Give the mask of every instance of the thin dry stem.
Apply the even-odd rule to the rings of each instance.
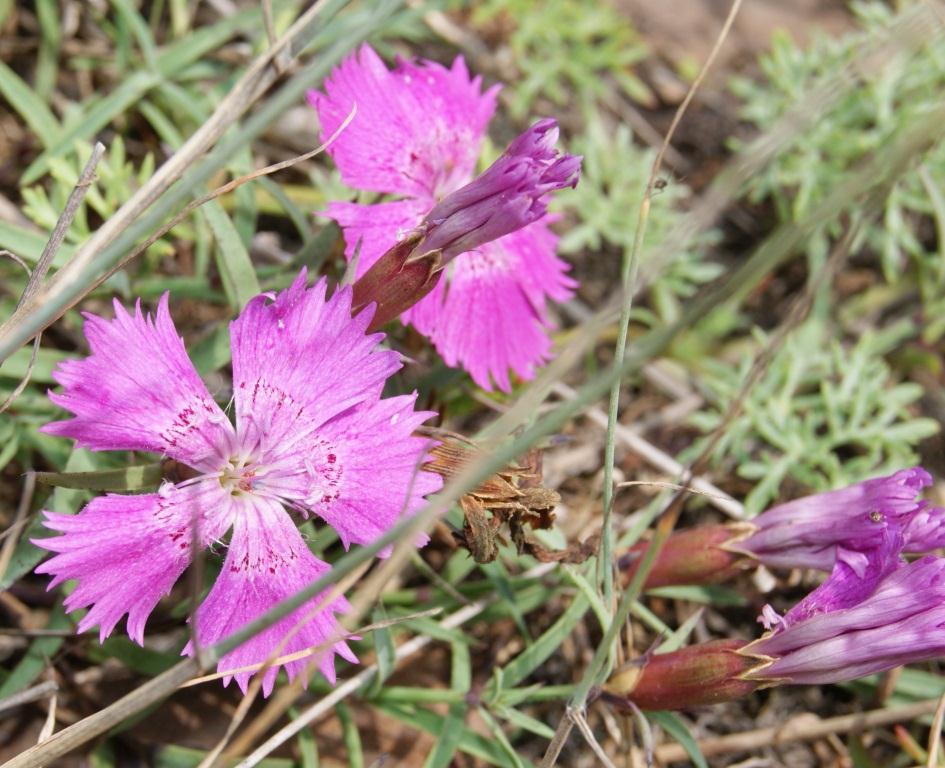
[[[623,300],[614,365],[618,371],[624,367],[630,315],[640,255],[644,241],[650,203],[667,149],[684,114],[722,47],[743,0],[734,0],[724,24],[707,59],[678,109],[653,163],[640,208],[634,243],[622,280]],[[643,557],[640,569],[623,595],[593,659],[569,704],[570,710],[581,717],[593,682],[602,671],[611,652],[611,647],[628,615],[637,591],[641,589],[648,571],[658,555],[663,542],[669,536],[681,509],[680,493],[658,523],[656,533]],[[613,502],[613,488],[614,448],[622,377],[618,374],[613,381],[610,391],[604,471],[603,530],[600,558],[600,574],[605,601],[609,603],[613,590],[613,577],[611,517]],[[552,768],[571,728],[559,728],[562,745],[550,744],[542,760],[541,768]],[[687,473],[683,482],[691,483],[691,473]]]
[[[276,163],[238,177],[189,203],[166,224],[158,229],[147,240],[118,262],[93,285],[92,290],[102,284],[117,271],[146,250],[186,218],[194,210],[211,201],[229,193],[248,182],[283,170],[310,159],[322,153],[333,144],[354,118],[357,112],[356,103],[344,120],[326,141],[314,149],[301,155]]]
[[[291,50],[298,42],[308,40],[309,28],[327,4],[329,0],[319,0],[305,11],[279,39],[255,60],[222,100],[208,120],[157,170],[155,174],[84,243],[65,266],[53,275],[49,282],[28,297],[0,327],[0,363],[24,343],[42,331],[87,294],[94,281],[87,278],[95,266],[96,257],[127,229],[185,174],[188,169],[209,151],[230,127],[257,102],[281,73],[273,61],[282,50]]]
[[[53,262],[86,194],[94,179],[96,169],[105,151],[105,145],[96,141],[91,154],[67,200],[66,204],[40,257],[18,304],[17,309],[36,294]]]
[[[651,465],[661,471],[674,476],[681,476],[685,471],[685,467],[674,458],[649,442],[630,428],[618,424],[615,433],[620,442]],[[717,508],[734,519],[744,519],[745,513],[743,505],[703,477],[694,477],[689,484],[693,492],[703,495]],[[585,409],[585,416],[600,426],[607,427],[607,416],[598,406]],[[577,393],[562,381],[554,385],[554,392],[567,399],[573,399]]]
[[[378,670],[375,664],[362,670],[356,675],[338,686],[329,694],[301,713],[238,764],[235,768],[252,768],[283,744],[323,715],[331,711],[334,706],[372,679]],[[494,595],[480,600],[462,608],[442,621],[439,626],[443,629],[452,629],[463,624],[476,616],[497,599]],[[404,659],[420,651],[434,641],[430,635],[415,637],[398,647],[395,652],[395,665]],[[527,572],[525,577],[537,579],[554,568],[555,564],[550,563],[541,565]]]
[[[58,690],[58,685],[53,681],[46,681],[18,692],[0,700],[0,713],[4,712],[17,707],[40,700],[55,694]]]
[[[30,471],[26,473],[19,502],[11,528],[14,532],[5,539],[0,554],[0,582],[5,575],[11,561],[19,539],[19,533],[22,529],[32,503],[36,484],[36,476],[34,472]]]
[[[926,768],[937,768],[939,765],[939,755],[941,743],[943,720],[945,720],[945,694],[943,694],[939,700],[933,719],[930,731],[930,737],[928,747],[928,756]]]
[[[940,705],[940,699],[911,703],[897,707],[880,709],[858,714],[840,716],[821,720],[813,720],[809,714],[790,720],[782,726],[763,728],[745,732],[699,740],[696,744],[705,757],[741,752],[746,752],[764,747],[774,747],[801,741],[815,741],[831,734],[858,732],[895,723],[910,721],[934,713]],[[662,764],[688,760],[688,754],[680,744],[672,743],[656,747],[656,757]]]
[[[622,271],[622,285],[624,300],[618,330],[618,337],[615,353],[615,365],[621,367],[625,358],[631,313],[652,199],[665,157],[677,129],[690,105],[721,50],[734,22],[743,0],[734,0],[723,25],[707,58],[678,108],[654,159],[641,202],[633,245]],[[619,404],[622,380],[617,377],[610,391],[605,448],[604,471],[602,536],[599,563],[599,576],[605,601],[608,605],[612,599],[614,581],[612,547],[613,534],[611,521],[614,501],[613,475],[615,460],[616,429],[619,421]]]

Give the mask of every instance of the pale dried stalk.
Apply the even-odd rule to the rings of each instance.
[[[66,204],[42,253],[31,275],[27,285],[18,303],[17,309],[31,298],[38,290],[54,260],[86,194],[94,179],[96,169],[105,151],[105,145],[96,141],[91,154],[67,200]]]
[[[721,50],[741,6],[743,0],[734,0],[724,23],[708,56],[677,110],[653,161],[640,206],[632,250],[625,256],[621,271],[621,280],[624,296],[615,351],[615,365],[621,367],[625,358],[634,296],[637,289],[639,267],[644,245],[651,203],[664,159],[680,123]],[[610,610],[613,599],[614,582],[612,513],[615,495],[613,480],[616,436],[622,380],[618,378],[611,387],[608,405],[603,473],[604,479],[602,505],[602,531],[598,573],[605,603]]]
[[[4,576],[15,551],[19,537],[19,533],[24,526],[35,491],[36,479],[35,472],[31,471],[26,473],[20,499],[14,519],[9,529],[12,533],[6,538],[0,551],[0,581]]]
[[[930,731],[930,738],[928,746],[928,757],[926,768],[936,768],[939,764],[939,754],[941,743],[943,720],[945,720],[945,693],[940,698],[934,714],[932,725]]]
[[[106,148],[98,141],[93,148],[91,155],[74,186],[35,267],[32,271],[17,257],[6,251],[2,252],[21,264],[28,271],[28,282],[17,304],[17,309],[30,297],[35,294],[54,260],[84,198],[94,179],[95,171]],[[24,376],[12,392],[0,406],[0,413],[4,412],[22,393],[28,384],[34,367],[41,340],[41,333],[37,333],[33,340],[31,356]],[[5,568],[0,568],[1,575]]]
[[[585,717],[581,712],[572,711],[569,718],[577,725],[579,730],[598,759],[606,768],[616,768],[594,735]]]
[[[329,694],[301,713],[291,722],[286,725],[238,764],[235,768],[250,768],[256,765],[279,747],[323,715],[331,711],[335,705],[372,680],[377,671],[377,664],[366,668],[337,687]],[[459,610],[438,624],[443,629],[452,629],[463,624],[476,616],[497,599],[494,595],[479,600]],[[434,641],[432,637],[424,635],[415,637],[398,647],[395,652],[395,664],[415,654]],[[547,563],[532,569],[523,575],[527,578],[537,579],[555,568],[557,564]]]
[[[200,158],[208,152],[229,127],[235,123],[263,94],[279,75],[279,68],[272,63],[280,53],[304,41],[309,27],[330,0],[319,0],[303,13],[283,36],[256,59],[223,99],[208,120],[157,170],[155,174],[78,249],[71,260],[51,278],[49,282],[27,298],[0,327],[0,364],[20,346],[56,320],[65,310],[83,297],[92,283],[88,278],[96,256],[148,209]],[[63,307],[51,317],[41,310],[45,307]]]
[[[129,262],[144,252],[171,230],[183,221],[193,211],[209,202],[229,193],[251,181],[289,168],[320,155],[330,147],[351,123],[358,111],[355,103],[348,115],[325,142],[309,152],[278,162],[240,176],[226,183],[190,202],[168,222],[157,230],[140,245],[119,261],[93,284],[92,289],[100,285]]]
[[[939,705],[939,699],[923,701],[886,709],[873,710],[865,713],[841,716],[815,721],[807,715],[790,720],[782,726],[765,728],[719,737],[710,738],[696,741],[703,756],[709,757],[736,752],[744,752],[766,747],[774,747],[795,742],[815,741],[833,734],[865,731],[868,729],[911,720],[934,713]],[[681,745],[674,743],[656,747],[656,757],[662,764],[689,760],[688,754]]]
[[[44,682],[11,695],[0,700],[0,713],[1,713],[25,704],[34,702],[55,694],[58,690],[58,686],[53,680]]]
[[[685,467],[674,458],[649,442],[630,428],[618,423],[615,430],[616,438],[633,452],[657,469],[669,475],[679,477],[685,472]],[[695,477],[688,483],[691,487],[706,497],[708,501],[721,511],[735,519],[744,519],[745,513],[743,505],[703,477]],[[603,427],[607,426],[607,416],[598,406],[585,409],[585,417]],[[577,392],[562,382],[558,382],[553,388],[556,393],[567,399],[573,399]]]
[[[640,208],[633,248],[623,270],[622,281],[623,300],[613,367],[619,371],[624,369],[630,314],[651,199],[665,154],[682,118],[721,49],[743,0],[734,0],[714,45],[676,113],[653,163]],[[600,575],[605,601],[610,602],[613,589],[612,540],[611,519],[614,490],[612,480],[614,465],[614,448],[622,377],[618,374],[611,382],[604,467],[603,527],[600,556]],[[590,689],[606,663],[620,628],[626,619],[633,602],[630,588],[624,594],[600,645],[569,703],[569,711],[582,717]],[[540,768],[553,768],[575,721],[573,717],[563,717],[541,761]],[[655,559],[661,540],[658,534],[651,543],[650,549],[657,548],[655,552],[648,551],[631,586],[644,577],[647,569]],[[692,482],[687,472],[684,482]]]

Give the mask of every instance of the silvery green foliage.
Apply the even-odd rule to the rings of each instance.
[[[648,88],[632,71],[633,66],[646,57],[647,49],[628,20],[609,4],[588,0],[547,0],[538,6],[531,0],[487,0],[477,6],[472,20],[480,25],[492,22],[514,26],[508,41],[519,78],[508,78],[512,112],[518,117],[528,115],[536,98],[545,97],[560,106],[568,105],[575,93],[594,98],[605,96],[612,84],[635,101],[650,102],[653,98]]]
[[[629,254],[634,243],[640,206],[655,154],[653,150],[636,145],[628,128],[621,124],[611,131],[597,116],[590,116],[584,134],[570,142],[569,151],[584,156],[582,178],[576,189],[559,193],[560,207],[568,211],[575,222],[564,230],[559,247],[563,254],[606,251],[610,247]],[[679,300],[693,295],[699,286],[717,277],[722,271],[722,266],[707,260],[706,251],[717,238],[714,232],[703,233],[685,248],[673,253],[665,262],[656,263],[660,245],[682,226],[691,192],[684,183],[671,180],[653,196],[648,219],[645,240],[641,254],[640,275],[649,281],[650,308],[659,320],[670,321],[678,315]],[[657,318],[644,312],[650,322]]]
[[[885,148],[893,136],[914,118],[939,105],[945,81],[945,36],[941,35],[913,50],[903,45],[897,53],[884,55],[883,61],[867,60],[854,67],[858,80],[833,107],[796,136],[792,145],[749,182],[749,198],[753,201],[771,200],[781,221],[798,221],[810,214],[846,171]],[[927,306],[945,292],[945,144],[939,144],[927,154],[923,163],[907,174],[889,191],[879,217],[867,225],[857,252],[873,259],[889,282],[915,281]],[[817,83],[836,76],[871,42],[882,38],[897,16],[885,2],[854,3],[861,28],[840,38],[818,37],[806,48],[798,47],[786,34],[776,35],[770,52],[759,61],[765,77],[760,82],[741,78],[733,82],[733,90],[743,100],[742,117],[763,132],[771,128],[787,111],[804,100]],[[812,265],[819,262],[841,230],[841,221],[836,219],[815,235],[807,247]]]
[[[123,139],[116,135],[96,169],[95,183],[89,187],[83,205],[79,209],[66,238],[67,242],[80,243],[89,237],[94,227],[90,227],[88,216],[90,210],[103,219],[110,217],[154,172],[154,157],[148,152],[137,170],[127,158]],[[70,194],[92,152],[92,146],[86,142],[77,141],[73,152],[49,159],[49,180],[48,184],[22,188],[24,214],[40,227],[50,231],[54,228]],[[162,240],[152,246],[153,252],[164,256],[175,252],[170,244]]]
[[[745,501],[749,514],[756,514],[781,495],[782,484],[789,480],[813,491],[825,491],[917,463],[916,445],[939,430],[935,420],[913,417],[910,407],[922,394],[921,385],[898,382],[882,356],[913,332],[905,324],[876,333],[867,332],[855,344],[822,341],[828,336],[818,323],[811,321],[794,331],[764,371],[712,453],[715,467],[758,482]],[[755,344],[735,367],[729,362],[707,358],[701,362],[707,407],[691,417],[691,423],[707,435],[720,425],[732,402],[738,397],[755,358],[770,343],[766,333],[755,331]],[[691,460],[705,446],[705,438],[698,440],[685,457]]]

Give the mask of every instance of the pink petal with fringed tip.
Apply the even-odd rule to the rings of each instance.
[[[75,439],[79,445],[96,450],[146,450],[164,454],[197,469],[211,469],[216,467],[226,446],[230,445],[233,432],[229,421],[210,395],[193,366],[168,312],[168,295],[161,297],[155,317],[143,314],[139,304],[132,316],[116,301],[114,319],[110,321],[87,313],[84,331],[92,352],[86,359],[63,361],[53,376],[63,388],[63,393],[49,393],[53,402],[74,414],[74,418],[45,425],[41,431]]]
[[[99,624],[101,641],[109,635],[124,614],[128,614],[128,635],[141,645],[146,620],[160,599],[168,594],[191,560],[192,540],[202,547],[224,534],[229,526],[229,497],[214,478],[181,487],[166,485],[161,492],[138,495],[108,495],[94,499],[76,516],[46,512],[46,527],[64,534],[53,538],[34,539],[33,543],[57,554],[39,566],[35,571],[55,576],[49,585],[50,589],[67,580],[77,580],[76,588],[65,600],[66,611],[92,608],[79,623],[80,632]]]
[[[451,264],[448,280],[443,288],[425,299],[410,312],[409,320],[429,336],[447,364],[464,367],[479,386],[491,391],[494,382],[503,391],[511,389],[509,369],[524,380],[533,379],[536,367],[549,360],[551,344],[548,334],[551,325],[545,313],[546,299],[567,300],[576,284],[567,275],[567,265],[555,256],[556,237],[542,221],[461,257]]]
[[[412,436],[415,429],[435,413],[413,411],[416,394],[391,398],[360,406],[333,419],[312,432],[308,438],[285,450],[278,450],[266,456],[276,469],[273,490],[284,498],[295,500],[299,506],[321,517],[337,531],[344,546],[370,543],[383,534],[404,516],[419,511],[424,504],[424,496],[440,489],[442,482],[439,475],[421,470],[431,443],[428,439]]]
[[[256,443],[261,457],[271,452],[292,450],[293,445],[304,442],[319,425],[362,403],[373,403],[379,398],[384,381],[401,366],[396,352],[377,348],[384,334],[365,334],[372,313],[367,310],[351,318],[351,288],[339,288],[331,298],[325,299],[327,282],[324,278],[311,288],[306,288],[304,270],[291,287],[272,298],[259,296],[250,301],[231,327],[234,390],[237,429],[243,449]]]
[[[415,197],[433,197],[453,190],[471,178],[486,128],[495,108],[496,87],[482,93],[480,78],[471,78],[461,56],[449,69],[433,62],[402,62],[391,72],[370,46],[364,44],[357,54],[349,57],[335,68],[325,83],[325,93],[309,92],[309,100],[319,113],[324,141],[335,132],[356,105],[357,111],[353,119],[328,150],[338,165],[345,183],[353,187]]]
[[[232,537],[223,567],[213,587],[196,613],[197,635],[202,645],[211,645],[229,636],[322,576],[330,567],[310,552],[300,534],[280,504],[266,498],[247,496],[238,500]],[[313,661],[330,682],[335,682],[334,654],[353,662],[357,659],[341,638],[342,631],[333,615],[350,610],[347,601],[340,596],[314,612],[324,597],[323,593],[222,657],[217,665],[220,672],[235,671],[223,679],[226,685],[234,677],[244,694],[253,672],[234,670],[264,662],[272,656],[283,656],[322,645],[312,656],[284,664],[291,680]],[[279,665],[268,668],[263,677],[263,693],[269,696],[279,670]],[[289,637],[298,623],[300,629]],[[189,644],[184,653],[193,653]]]

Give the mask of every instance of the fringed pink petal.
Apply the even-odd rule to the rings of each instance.
[[[404,235],[417,226],[433,204],[430,200],[409,198],[404,200],[367,205],[344,202],[333,202],[329,204],[325,215],[335,220],[342,228],[345,241],[345,255],[349,262],[358,254],[356,277],[360,277]]]
[[[385,399],[353,409],[324,424],[307,439],[286,449],[275,449],[267,458],[276,468],[270,491],[290,500],[328,522],[338,533],[344,545],[370,543],[388,530],[403,516],[419,511],[426,495],[438,491],[442,483],[439,475],[421,470],[431,444],[430,440],[412,435],[418,426],[435,414],[413,411],[416,394]]]
[[[545,311],[547,298],[562,301],[570,297],[575,283],[566,275],[567,265],[555,256],[556,237],[542,220],[473,252],[461,255],[451,264],[448,285],[423,300],[410,313],[409,320],[430,337],[447,364],[464,368],[479,386],[491,391],[494,382],[503,391],[511,390],[510,369],[524,381],[534,377],[536,367],[550,359],[549,323]]]
[[[50,589],[67,580],[76,580],[76,587],[63,603],[67,611],[91,608],[78,625],[79,632],[97,625],[103,642],[126,612],[128,635],[142,645],[146,620],[160,599],[168,594],[191,560],[193,539],[201,548],[224,534],[229,524],[229,497],[214,478],[181,487],[166,485],[160,492],[140,495],[108,495],[93,499],[77,516],[45,512],[46,527],[63,535],[33,540],[34,544],[57,554],[39,566],[36,572],[53,575]]]
[[[482,139],[495,108],[496,87],[482,93],[480,78],[472,78],[460,56],[449,69],[433,62],[414,63],[400,62],[395,71],[389,71],[371,46],[363,45],[360,50],[343,61],[325,82],[325,93],[310,91],[309,100],[318,111],[324,141],[335,132],[356,105],[357,114],[328,150],[340,169],[345,183],[353,187],[416,197],[430,197],[451,191],[469,180],[479,154]]]
[[[246,496],[239,500],[227,556],[216,582],[196,614],[197,636],[202,645],[211,645],[239,630],[286,598],[292,596],[324,574],[330,567],[311,553],[294,524],[278,502],[256,496]],[[341,596],[319,608],[326,591],[221,658],[218,664],[219,672],[234,671],[223,679],[226,686],[233,677],[245,694],[253,671],[239,669],[264,662],[273,657],[284,656],[309,649],[317,649],[312,655],[284,664],[290,679],[301,673],[313,661],[330,682],[335,683],[334,654],[353,662],[357,659],[341,638],[343,632],[333,615],[349,611],[349,603]],[[274,665],[263,674],[263,692],[267,697],[272,691],[280,665]],[[184,653],[193,653],[189,644]],[[298,623],[298,631],[290,636]]]
[[[41,431],[75,439],[79,445],[96,450],[142,450],[165,454],[194,468],[208,470],[218,466],[221,453],[231,442],[232,428],[227,418],[210,395],[193,366],[169,315],[167,293],[161,299],[155,316],[145,315],[138,304],[132,316],[115,301],[115,318],[111,321],[87,313],[84,331],[92,353],[82,360],[69,360],[60,364],[54,375],[64,392],[49,394],[55,403],[74,414],[74,418],[45,425]]]
[[[326,299],[326,279],[306,289],[304,269],[291,287],[272,298],[262,295],[252,299],[231,326],[231,337],[237,429],[243,451],[251,451],[254,444],[259,456],[290,449],[294,444],[303,442],[319,425],[361,403],[376,401],[387,378],[401,366],[396,352],[377,348],[383,334],[365,334],[371,313],[369,309],[351,318],[351,288],[339,288],[331,298]]]

